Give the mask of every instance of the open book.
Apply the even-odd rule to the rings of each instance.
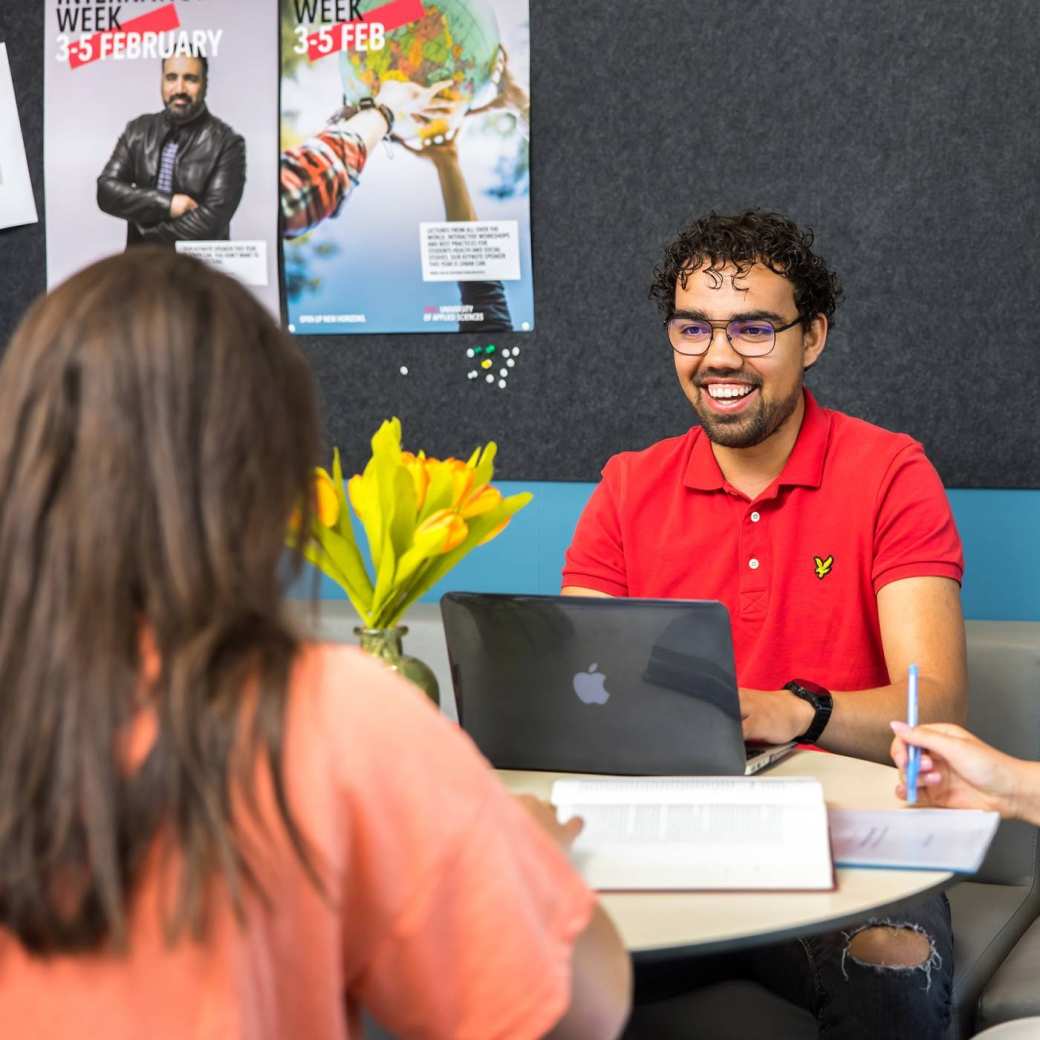
[[[572,849],[576,865],[592,888],[611,890],[779,889],[828,890],[834,887],[826,807],[820,782],[810,778],[685,777],[681,778],[615,778],[599,780],[557,780],[553,785],[551,799],[562,820],[577,814],[585,819],[585,827]]]

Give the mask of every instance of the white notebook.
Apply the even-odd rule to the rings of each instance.
[[[981,865],[999,824],[999,815],[995,812],[922,808],[882,811],[831,810],[829,816],[835,862],[842,866],[881,867],[975,873]]]
[[[586,823],[573,848],[573,861],[591,886],[603,890],[675,890],[720,889],[831,890],[834,886],[826,807],[821,784],[813,778],[686,777],[678,778],[616,778],[601,780],[557,780],[550,796],[562,820],[578,814]]]

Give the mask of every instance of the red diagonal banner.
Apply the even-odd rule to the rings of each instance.
[[[313,62],[330,54],[353,49],[362,42],[362,37],[355,27],[380,24],[386,33],[422,18],[425,13],[422,0],[393,0],[366,13],[362,19],[340,22],[307,35],[308,59]]]
[[[99,32],[88,38],[69,44],[69,67],[75,69],[98,60],[104,56],[113,53],[129,34],[156,33],[178,29],[181,25],[174,2],[153,11],[123,23],[121,28]]]

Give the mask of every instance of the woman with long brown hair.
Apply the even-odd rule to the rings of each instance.
[[[357,1035],[357,1009],[363,1003],[400,1036],[451,1037],[606,1036],[617,1033],[627,1009],[628,965],[614,930],[559,848],[574,835],[536,806],[530,814],[508,797],[465,737],[425,704],[411,687],[355,650],[302,643],[283,620],[283,538],[294,507],[307,513],[319,435],[314,389],[305,359],[243,287],[192,259],[143,248],[90,266],[31,307],[0,364],[0,888],[0,1035],[13,1036],[327,1038]]]

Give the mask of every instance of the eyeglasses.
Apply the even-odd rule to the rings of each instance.
[[[675,352],[688,356],[700,356],[708,351],[716,330],[723,329],[732,348],[742,356],[752,358],[766,356],[771,352],[775,344],[776,335],[793,327],[801,321],[800,315],[786,325],[776,326],[766,319],[735,319],[726,321],[674,316],[664,322],[670,344]]]

